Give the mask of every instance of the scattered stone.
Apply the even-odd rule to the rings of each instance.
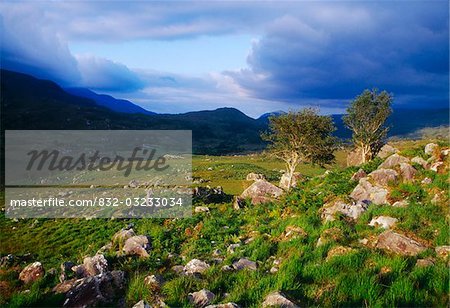
[[[341,256],[349,253],[353,251],[353,249],[349,247],[339,246],[337,246],[332,248],[328,251],[326,259],[327,261],[334,257],[339,256]]]
[[[414,240],[405,236],[389,230],[384,232],[378,236],[378,240],[376,246],[378,248],[387,250],[401,255],[414,256],[418,254],[426,249],[426,247]]]
[[[282,175],[279,183],[279,187],[285,190],[288,190],[289,178],[287,173],[283,173],[283,175]],[[303,176],[298,172],[294,172],[294,173],[292,176],[291,183],[290,187],[297,187],[298,183],[303,179]]]
[[[189,302],[196,307],[205,307],[210,304],[214,300],[215,296],[213,293],[206,289],[203,289],[197,292],[189,293],[188,298]]]
[[[404,208],[408,206],[409,205],[408,201],[404,200],[400,200],[402,201],[397,201],[391,206],[395,207]]]
[[[402,177],[404,181],[409,181],[413,180],[417,172],[417,170],[409,164],[407,163],[401,163],[400,166],[400,172]]]
[[[277,273],[279,269],[278,268],[274,266],[273,268],[272,266],[269,272],[272,274],[273,274]]]
[[[223,265],[225,266],[222,266],[221,270],[227,272],[229,272],[234,270],[231,266],[227,265]]]
[[[210,268],[210,266],[205,262],[198,259],[193,259],[187,263],[184,268],[184,272],[188,275],[190,275],[201,274]]]
[[[356,203],[351,204],[347,204],[341,201],[337,201],[330,206],[326,204],[321,210],[321,215],[322,219],[326,222],[335,220],[335,213],[341,213],[344,215],[353,219],[358,219],[367,209],[369,205],[365,202],[359,201]]]
[[[264,180],[257,180],[251,185],[241,194],[240,198],[243,199],[250,198],[253,205],[269,202],[274,200],[282,195],[284,191],[280,188]]]
[[[430,143],[426,145],[424,149],[425,154],[429,155],[433,155],[435,152],[439,147],[437,144],[434,143]]]
[[[439,161],[434,163],[433,163],[430,168],[430,170],[434,171],[440,174],[444,173],[445,171],[445,164],[443,162]]]
[[[450,152],[450,149],[446,148],[448,149],[445,149],[441,150],[441,155],[445,157],[449,156]]]
[[[147,276],[144,278],[144,282],[150,289],[159,291],[162,287],[164,283],[164,280],[162,276],[158,274],[154,275],[151,275]]]
[[[375,218],[374,218],[370,221],[369,225],[375,227],[380,227],[385,229],[389,229],[393,226],[398,222],[398,219],[392,217],[386,216],[379,216]]]
[[[283,234],[283,239],[286,240],[291,240],[297,238],[303,238],[307,236],[307,234],[301,227],[293,226],[287,226]]]
[[[210,211],[210,209],[208,207],[204,206],[196,206],[194,210],[195,213],[209,213]]]
[[[177,274],[184,274],[184,266],[180,265],[176,265],[171,268],[173,272],[174,271]]]
[[[266,297],[263,303],[262,302],[262,307],[273,307],[292,308],[299,308],[299,307],[286,297],[283,293],[279,292],[273,292],[266,296]]]
[[[265,176],[263,174],[255,173],[252,172],[252,173],[247,174],[246,179],[248,181],[265,180],[266,180]]]
[[[358,184],[355,188],[350,195],[350,197],[357,201],[365,202],[369,201],[379,205],[384,204],[390,204],[387,198],[388,196],[388,191],[384,188],[376,185],[372,185],[366,178],[361,178]]]
[[[132,237],[136,235],[133,229],[122,229],[115,233],[112,238],[112,242],[121,245],[127,240]]]
[[[347,154],[347,167],[354,166],[358,166],[362,164],[363,162],[362,153],[360,149],[355,149]]]
[[[33,282],[42,277],[43,277],[45,272],[43,267],[41,263],[39,262],[35,262],[31,264],[30,264],[23,269],[20,273],[19,276],[19,280],[23,281],[26,284]]]
[[[232,264],[232,267],[236,270],[244,270],[242,269],[256,270],[257,268],[257,263],[253,261],[251,261],[245,258],[242,258]]]
[[[64,294],[66,293],[73,287],[77,280],[78,279],[74,278],[72,279],[63,281],[56,285],[52,290],[54,293],[59,294]]]
[[[232,254],[234,254],[237,248],[239,248],[241,245],[238,243],[234,244],[230,244],[227,248],[227,253]]]
[[[436,263],[434,263],[434,259],[430,258],[425,258],[427,259],[418,259],[416,262],[416,267],[427,267],[432,266]]]
[[[401,163],[408,163],[409,161],[409,159],[405,157],[398,154],[394,154],[390,156],[377,168],[382,169],[389,169],[394,167],[400,164]]]
[[[133,308],[151,308],[151,307],[146,301],[142,300],[138,302],[133,306],[131,307]]]
[[[367,177],[367,173],[362,169],[360,169],[352,175],[351,180],[354,181],[358,181],[362,178],[363,178]]]
[[[100,254],[101,255],[96,255],[92,257],[88,257],[84,258],[83,263],[84,268],[86,276],[94,276],[102,274],[106,272],[108,267],[108,265],[107,261],[104,256]]]
[[[428,168],[428,164],[426,160],[421,157],[417,156],[411,159],[412,164],[413,163],[415,163],[422,166],[425,170],[426,169]]]
[[[204,308],[239,308],[241,307],[236,304],[231,302],[223,304],[209,305]]]
[[[427,177],[425,178],[421,181],[422,184],[426,184],[427,185],[432,183],[432,179]]]
[[[398,152],[398,149],[395,148],[387,144],[385,144],[380,150],[376,156],[383,159],[388,157]]]
[[[450,246],[437,246],[435,249],[436,255],[444,259],[447,259],[449,257],[450,253]]]
[[[391,169],[387,169],[379,168],[369,174],[369,178],[373,180],[374,181],[376,185],[383,186],[388,186],[389,183],[393,183],[397,181],[398,179],[398,174],[395,170]]]
[[[123,249],[124,254],[128,256],[136,255],[144,258],[149,257],[148,251],[150,248],[150,244],[149,239],[147,236],[141,235],[137,235],[139,236],[133,236],[127,239],[125,242]]]

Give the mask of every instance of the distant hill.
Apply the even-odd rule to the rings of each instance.
[[[103,94],[98,94],[88,89],[84,88],[64,88],[65,91],[73,95],[90,99],[97,103],[99,105],[107,108],[117,112],[128,113],[154,114],[156,113],[144,109],[138,106],[127,100],[121,99],[117,99],[111,96]]]
[[[272,113],[266,114],[257,119],[250,118],[235,108],[221,108],[210,111],[201,111],[178,114],[155,114],[148,112],[141,112],[135,113],[114,111],[98,103],[99,97],[104,98],[104,96],[93,93],[84,92],[84,97],[69,93],[52,81],[42,80],[23,74],[5,70],[1,70],[1,97],[3,129],[119,129],[130,130],[153,129],[157,130],[172,129],[185,129],[193,131],[193,150],[195,154],[229,154],[242,153],[262,150],[266,146],[260,138],[260,133],[267,129],[268,118]],[[392,126],[391,135],[408,135],[424,127],[448,125],[449,109],[437,110],[410,110],[402,109],[394,112],[389,121]],[[336,135],[342,138],[348,138],[352,135],[344,126],[340,115],[332,115],[337,127]],[[105,101],[117,103],[122,102],[106,95]]]

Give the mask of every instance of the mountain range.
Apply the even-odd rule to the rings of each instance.
[[[3,129],[124,129],[128,130],[155,129],[185,129],[193,131],[193,150],[195,154],[229,154],[251,152],[263,149],[265,145],[260,138],[260,133],[267,129],[268,117],[281,113],[277,112],[266,113],[257,119],[251,118],[235,108],[221,108],[209,111],[200,111],[177,114],[157,114],[146,110],[126,100],[117,99],[107,95],[98,94],[90,90],[81,88],[74,88],[64,89],[52,81],[38,79],[33,76],[1,69],[1,100]],[[391,128],[390,135],[394,136],[411,134],[421,128],[449,125],[449,109],[425,109],[421,110],[403,109],[396,109],[388,121]],[[337,128],[336,135],[342,138],[349,138],[352,133],[342,123],[342,115],[332,115]]]

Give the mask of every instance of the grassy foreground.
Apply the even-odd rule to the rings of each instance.
[[[120,229],[131,223],[137,234],[146,234],[152,239],[150,258],[142,259],[135,257],[118,258],[111,254],[105,254],[112,269],[124,270],[128,277],[128,285],[123,296],[128,307],[143,299],[150,303],[160,296],[169,307],[191,307],[187,299],[188,293],[205,288],[216,294],[215,303],[234,302],[243,307],[260,307],[266,295],[273,291],[282,291],[301,306],[429,306],[444,307],[449,305],[449,263],[436,255],[433,247],[450,244],[448,201],[449,178],[447,173],[438,174],[416,165],[416,181],[391,187],[391,197],[399,199],[409,199],[409,205],[405,208],[372,205],[355,223],[340,215],[335,221],[323,223],[320,217],[320,208],[331,200],[346,198],[357,184],[349,179],[358,167],[344,168],[345,152],[337,154],[337,162],[328,174],[321,176],[326,170],[311,166],[300,166],[298,171],[308,176],[297,188],[276,202],[234,210],[231,203],[207,204],[211,212],[197,214],[185,219],[123,219],[119,220],[97,219],[30,219],[15,221],[0,215],[0,254],[30,255],[28,263],[40,261],[48,273],[43,278],[29,285],[22,284],[18,279],[19,272],[27,263],[8,268],[0,268],[0,305],[14,307],[39,306],[61,306],[65,297],[50,290],[59,282],[57,276],[48,272],[52,268],[59,269],[61,263],[70,260],[80,264],[85,256],[92,256]],[[273,184],[278,182],[282,163],[258,155],[246,156],[209,157],[203,156],[194,157],[193,166],[194,180],[204,179],[200,185],[223,186],[225,193],[237,195],[252,183],[244,179],[249,172],[263,173]],[[417,257],[400,256],[363,245],[358,241],[363,238],[372,239],[384,230],[368,226],[372,217],[386,215],[399,219],[394,230],[413,238],[429,247]],[[184,265],[193,258],[204,260],[212,266],[200,278],[176,275],[170,268],[175,265]],[[258,263],[257,271],[224,272],[221,266],[230,264],[242,256]],[[427,158],[423,150],[424,141],[411,142],[398,142],[394,145],[401,150],[401,154],[410,158],[418,155]],[[144,284],[145,275],[161,273],[166,282],[160,291],[153,290]],[[290,239],[283,237],[287,226],[301,227],[306,235]],[[328,258],[330,250],[338,246],[352,247],[349,253]],[[416,267],[417,258],[435,258],[434,266]],[[362,167],[367,173],[375,170],[382,161],[378,159]],[[223,263],[213,264],[213,252],[216,248],[222,252]],[[270,273],[275,260],[280,260],[277,273]],[[240,244],[233,253],[227,251],[229,244]],[[431,201],[438,192],[445,192],[438,202]],[[419,184],[425,176],[432,180],[431,184]],[[319,236],[326,240],[323,245],[317,246]]]

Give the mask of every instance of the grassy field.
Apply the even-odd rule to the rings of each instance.
[[[260,307],[265,296],[272,291],[282,291],[301,306],[423,306],[445,307],[449,305],[449,271],[448,262],[437,257],[433,247],[441,245],[449,245],[448,174],[440,174],[418,167],[417,182],[400,184],[391,187],[393,196],[411,201],[407,209],[372,205],[355,223],[342,217],[332,222],[322,223],[319,210],[328,201],[347,197],[356,185],[350,178],[358,168],[345,168],[345,151],[338,151],[335,165],[327,167],[333,172],[321,177],[326,169],[308,165],[300,165],[297,170],[309,178],[279,201],[257,206],[249,206],[239,211],[234,210],[231,203],[209,204],[210,213],[195,214],[189,219],[31,219],[11,220],[0,214],[0,254],[30,255],[28,261],[9,268],[0,268],[0,305],[14,307],[39,306],[61,306],[65,296],[54,294],[51,290],[58,282],[57,276],[49,273],[52,268],[59,269],[61,263],[69,260],[80,264],[85,256],[92,256],[120,229],[131,223],[137,234],[146,234],[151,238],[152,248],[149,258],[119,257],[107,252],[106,257],[112,269],[124,270],[128,277],[128,285],[123,296],[128,307],[143,299],[151,303],[160,296],[169,307],[190,307],[187,294],[205,288],[216,294],[215,303],[234,302],[243,307]],[[249,172],[263,173],[273,184],[278,182],[284,164],[261,155],[241,156],[193,156],[193,177],[204,186],[222,186],[226,194],[237,195],[252,183],[244,179]],[[371,239],[383,231],[367,225],[373,216],[388,215],[400,220],[394,229],[430,247],[417,257],[398,256],[359,244],[361,238]],[[201,278],[179,276],[169,269],[175,265],[183,265],[193,258],[201,259],[212,265]],[[25,264],[38,260],[42,263],[47,272],[44,278],[30,285],[23,285],[18,279],[18,274]],[[398,141],[393,145],[401,150],[401,154],[410,157],[418,155],[427,158],[422,149],[428,140],[415,141]],[[223,272],[222,265],[229,265],[242,256],[258,263],[257,271]],[[161,273],[166,281],[161,291],[152,290],[144,284],[144,276]],[[303,228],[307,235],[288,240],[282,238],[287,225]],[[352,247],[351,252],[327,259],[330,250],[339,246]],[[417,258],[434,257],[435,265],[428,267],[415,267]],[[223,263],[214,265],[212,252],[218,248],[222,252]],[[382,161],[378,159],[362,167],[368,172],[377,168]],[[436,192],[447,192],[444,198],[437,203],[430,202]],[[227,253],[227,246],[237,243],[241,244],[234,253]],[[419,180],[425,177],[433,179],[431,184],[421,185]],[[275,260],[279,259],[278,272],[270,273]],[[318,237],[326,239],[325,244],[317,246]]]

